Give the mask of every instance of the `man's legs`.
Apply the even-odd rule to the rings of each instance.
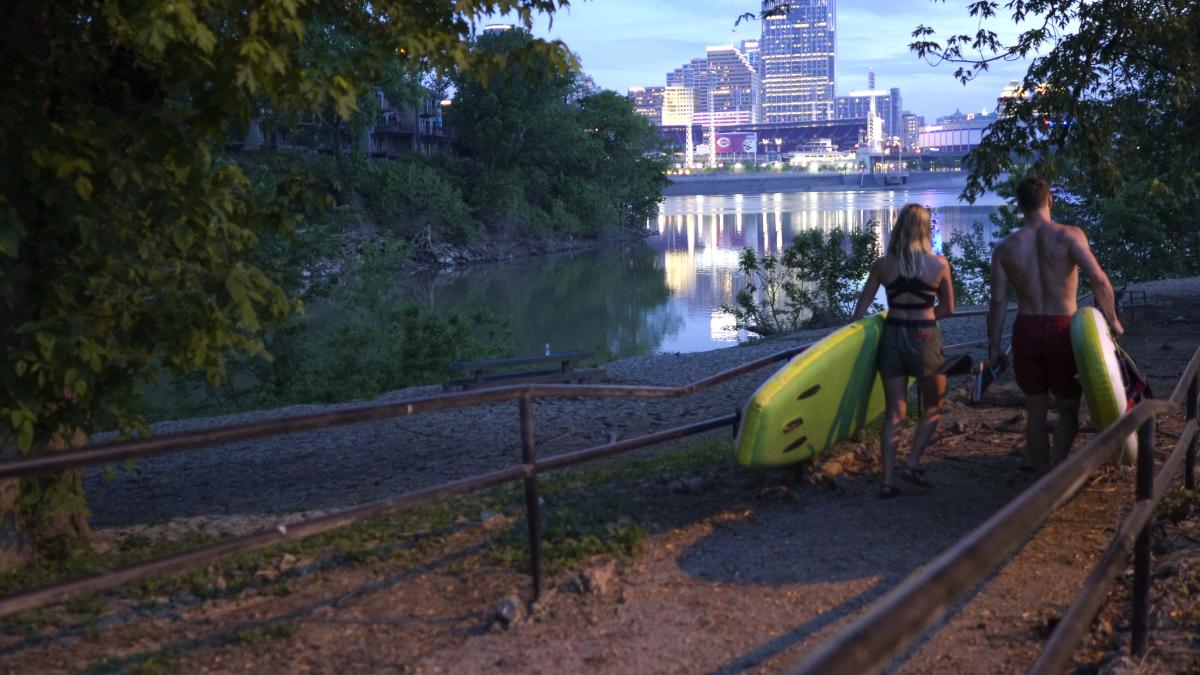
[[[1080,407],[1080,402],[1079,398],[1069,399],[1055,397],[1055,401],[1058,414],[1056,421],[1054,433],[1053,464],[1057,464],[1067,458],[1078,431],[1078,419]]]
[[[1032,466],[1036,469],[1044,469],[1049,465],[1050,455],[1050,449],[1047,436],[1047,416],[1049,404],[1049,393],[1040,394],[1026,394],[1026,400],[1027,422],[1026,427],[1026,445]]]

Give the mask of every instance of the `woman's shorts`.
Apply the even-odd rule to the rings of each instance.
[[[884,329],[878,354],[878,369],[882,377],[924,377],[935,375],[944,362],[942,335],[940,329],[935,321],[928,321],[885,321]]]

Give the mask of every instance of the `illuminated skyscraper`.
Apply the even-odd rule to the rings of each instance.
[[[834,101],[836,0],[788,0],[786,10],[764,18],[760,43],[762,70],[762,118],[765,123],[828,120],[834,119]]]
[[[629,87],[627,96],[634,108],[634,112],[646,118],[656,125],[660,125],[662,116],[664,93],[664,87],[655,86],[653,87]]]

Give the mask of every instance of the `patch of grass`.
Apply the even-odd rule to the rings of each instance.
[[[733,457],[731,442],[724,440],[712,440],[683,449],[664,452],[648,457],[621,459],[573,468],[545,477],[541,491],[547,502],[543,526],[543,557],[546,573],[553,574],[574,567],[597,555],[630,560],[645,550],[647,532],[638,522],[650,497],[644,489],[606,490],[599,495],[594,488],[660,476],[671,477],[730,463]],[[529,565],[528,530],[523,520],[497,538],[491,549],[492,555],[502,564],[524,569]]]
[[[104,599],[98,595],[92,594],[93,595],[78,596],[67,600],[64,606],[66,610],[72,614],[85,618],[93,618],[99,615],[102,611],[104,607]]]
[[[1181,488],[1163,496],[1156,508],[1156,519],[1169,521],[1173,524],[1178,524],[1192,514],[1200,500],[1200,492],[1186,490]]]
[[[731,463],[734,456],[731,442],[724,440],[709,440],[688,448],[661,452],[648,457],[622,458],[565,469],[542,478],[541,492],[548,494],[564,493],[581,488],[608,484],[624,480],[639,479],[658,474],[681,474]]]
[[[272,623],[240,628],[230,634],[228,641],[234,644],[243,645],[256,645],[272,639],[285,639],[295,636],[300,630],[301,626],[298,622],[286,620]]]
[[[60,618],[45,609],[38,608],[21,612],[5,619],[5,623],[22,630],[27,633],[36,633],[48,627],[55,627],[60,625]]]
[[[443,535],[460,526],[478,524],[481,512],[510,512],[523,506],[523,488],[515,483],[361,523],[340,530],[221,560],[211,565],[170,576],[144,579],[121,588],[121,596],[149,604],[182,592],[203,599],[231,596],[253,587],[273,595],[288,595],[298,574],[296,569],[282,569],[279,563],[285,553],[322,569],[346,565],[413,564],[444,543]],[[614,500],[597,500],[593,488],[664,475],[676,475],[730,463],[733,455],[730,441],[721,440],[636,458],[618,458],[555,472],[541,477],[542,494],[557,506],[547,509],[544,536],[547,569],[554,573],[595,555],[609,555],[620,558],[635,556],[644,549],[646,533],[634,520],[644,501],[636,488]],[[7,594],[74,576],[130,564],[194,548],[228,538],[212,532],[195,531],[171,539],[129,534],[112,550],[101,554],[80,546],[64,557],[39,559],[19,569],[0,572],[0,594]],[[493,550],[498,560],[527,565],[527,539],[521,524],[496,534]],[[94,595],[68,602],[67,611],[90,621],[103,611],[103,595]],[[50,612],[36,611],[9,620],[36,630],[60,621]]]

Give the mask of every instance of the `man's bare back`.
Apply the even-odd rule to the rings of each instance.
[[[1051,222],[1022,228],[997,246],[993,256],[1002,266],[1009,281],[1017,291],[1019,314],[1072,316],[1077,308],[1076,300],[1079,276],[1079,260],[1085,258],[1078,249],[1087,245],[1083,233],[1077,228]]]

